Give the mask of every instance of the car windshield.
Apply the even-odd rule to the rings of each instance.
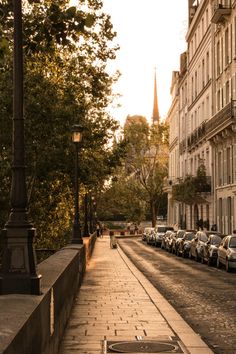
[[[158,227],[157,230],[157,232],[166,232],[167,228],[166,230],[166,227]]]
[[[190,234],[186,234],[184,238],[186,239],[184,240],[192,240],[193,239],[195,235],[192,233],[188,233]]]
[[[179,231],[177,232],[177,236],[178,238],[182,238],[184,236],[185,232],[184,229],[183,231]]]
[[[216,236],[211,237],[210,244],[215,245],[219,245],[221,243],[222,239],[218,236],[214,235]]]
[[[229,247],[232,248],[236,248],[236,237],[232,237],[230,241]]]

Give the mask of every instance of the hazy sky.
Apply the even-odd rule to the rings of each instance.
[[[104,12],[109,13],[115,30],[117,34],[115,41],[121,46],[117,56],[117,60],[112,62],[111,71],[119,70],[122,75],[114,90],[122,95],[119,101],[121,107],[111,111],[114,117],[123,124],[128,114],[132,115],[136,114],[143,115],[150,121],[152,115],[153,103],[154,77],[154,68],[156,68],[159,111],[162,119],[167,113],[171,103],[170,96],[170,88],[172,71],[179,70],[179,55],[186,50],[186,46],[185,37],[187,29],[187,20],[188,0],[103,0],[104,8]],[[76,4],[78,0],[71,0],[71,4]]]
[[[127,115],[132,115],[136,114],[143,115],[149,120],[151,119],[153,103],[154,69],[156,66],[157,78],[158,101],[161,118],[165,116],[170,105],[170,89],[172,70],[179,70],[179,57],[181,53],[185,51],[186,47],[185,37],[187,28],[187,16],[188,0],[103,0],[104,6],[104,11],[110,14],[114,28],[117,32],[117,36],[116,40],[119,44],[121,48],[118,54],[117,60],[112,64],[112,68],[121,70],[122,75],[114,90],[124,96],[119,100],[122,107],[112,111],[114,117],[123,124]]]

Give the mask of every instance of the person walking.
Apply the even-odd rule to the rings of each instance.
[[[98,222],[96,225],[96,229],[97,237],[101,236],[100,235],[100,225]]]

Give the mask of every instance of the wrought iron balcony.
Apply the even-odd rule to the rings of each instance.
[[[233,100],[229,103],[221,110],[210,119],[206,124],[206,133],[208,137],[209,138],[210,138],[222,131],[224,129],[233,124],[236,124],[236,101],[234,100]]]
[[[222,0],[215,0],[213,3],[213,16],[211,20],[212,23],[216,23],[215,24],[224,22],[226,18],[226,16],[230,15],[231,11],[231,3],[230,5],[222,3],[224,1]]]
[[[184,154],[182,153],[186,150],[187,142],[186,144],[186,139],[185,138],[180,142],[179,146],[179,150],[180,154]]]
[[[189,151],[192,147],[193,147],[205,137],[206,133],[206,121],[203,121],[201,125],[196,128],[191,134],[191,135],[188,136],[187,141],[187,145]]]

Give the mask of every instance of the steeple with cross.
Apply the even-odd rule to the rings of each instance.
[[[157,92],[157,86],[156,73],[156,69],[155,67],[154,80],[154,100],[153,107],[152,120],[152,124],[154,125],[158,125],[160,122],[160,118],[158,105]]]

